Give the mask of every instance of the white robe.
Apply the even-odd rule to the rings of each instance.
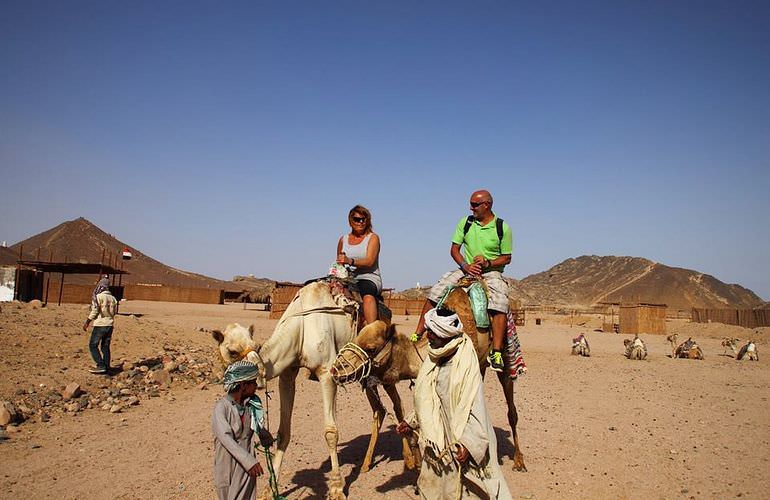
[[[459,442],[468,449],[470,457],[463,469],[461,481],[457,462],[446,457],[438,462],[431,447],[423,447],[423,459],[418,483],[421,498],[430,500],[445,499],[468,499],[485,498],[508,500],[512,498],[498,463],[496,438],[493,427],[485,406],[483,384],[479,383],[468,420]],[[441,413],[446,435],[451,435],[447,426],[448,416],[445,409],[450,402],[450,372],[454,356],[439,366],[436,384],[436,392],[441,402]],[[414,429],[419,427],[419,415],[415,414],[408,422]]]
[[[257,462],[253,452],[254,448],[253,444],[254,434],[250,426],[251,418],[249,411],[245,411],[242,421],[235,401],[229,396],[225,396],[216,403],[212,417],[212,429],[214,436],[214,483],[219,500],[250,500],[254,498],[256,479],[248,476],[247,471],[253,467]]]

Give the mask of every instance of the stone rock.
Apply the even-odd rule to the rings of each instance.
[[[74,413],[80,411],[81,407],[80,408],[80,403],[76,401],[68,404],[65,406],[65,410],[68,412]]]
[[[169,385],[171,380],[169,372],[164,369],[159,370],[154,370],[147,374],[147,380],[152,383],[156,383],[160,385]]]
[[[109,410],[111,414],[112,413],[119,413],[123,410],[122,409],[120,405],[112,405]]]
[[[43,307],[43,305],[41,301],[37,299],[34,299],[28,303],[28,308],[33,309],[39,309]]]
[[[138,370],[143,373],[146,373],[150,370],[149,369],[146,365],[142,365],[138,367]]]
[[[112,406],[110,403],[105,402],[105,403],[100,406],[101,409],[107,411],[105,410],[110,410]]]
[[[43,423],[50,421],[50,416],[45,412],[41,412],[39,416],[40,422],[44,422]]]
[[[130,396],[126,401],[127,404],[131,406],[139,405],[141,403],[140,402],[139,398],[135,396]]]
[[[81,395],[81,388],[79,384],[72,382],[66,386],[62,394],[63,400],[68,401]]]
[[[202,383],[197,386],[199,390],[205,390],[207,389],[207,385],[204,381],[204,383]]]
[[[122,389],[120,389],[120,395],[123,396],[128,396],[132,395],[132,391],[130,389],[124,388]]]
[[[129,361],[124,361],[122,365],[122,371],[126,372],[134,369],[134,364]]]
[[[177,365],[174,361],[170,361],[166,363],[164,363],[163,369],[170,373],[175,371],[177,369]]]
[[[5,426],[14,423],[18,423],[23,421],[23,414],[10,402],[6,401],[2,401],[0,404],[0,425]]]

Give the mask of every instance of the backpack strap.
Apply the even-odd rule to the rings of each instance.
[[[472,215],[469,215],[466,220],[463,231],[464,238],[467,234],[472,224],[474,219]]]
[[[503,228],[503,224],[504,220],[498,217],[496,220],[496,227],[499,243],[500,251],[504,232]],[[466,220],[463,231],[463,236],[466,236],[472,224],[474,219],[472,215],[469,215]]]

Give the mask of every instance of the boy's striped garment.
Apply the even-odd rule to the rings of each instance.
[[[516,327],[512,312],[508,311],[507,316],[506,347],[506,355],[508,358],[509,374],[512,380],[516,380],[518,376],[526,373],[527,369],[524,361],[520,342],[516,331]]]

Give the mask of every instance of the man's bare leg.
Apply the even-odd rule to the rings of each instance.
[[[504,363],[502,355],[503,345],[506,328],[506,314],[496,311],[491,311],[490,309],[489,313],[491,321],[492,339],[492,351],[488,358],[490,369],[498,372],[502,372],[504,368]]]
[[[491,321],[492,339],[492,349],[498,351],[502,351],[503,349],[506,327],[506,314],[501,312],[489,310],[489,313]]]
[[[426,329],[425,324],[424,316],[428,311],[436,306],[436,303],[426,299],[425,303],[418,319],[418,323],[415,330],[415,334],[417,338],[412,337],[414,338],[411,340],[415,341],[424,334]]]

